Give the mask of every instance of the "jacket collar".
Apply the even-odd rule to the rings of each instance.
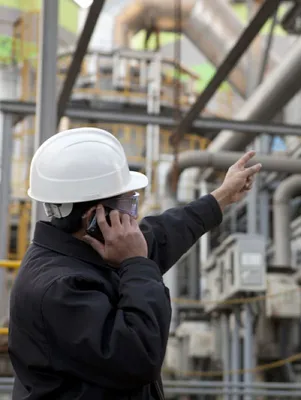
[[[90,264],[103,267],[108,267],[98,253],[94,249],[84,242],[76,238],[70,234],[64,232],[52,226],[49,222],[39,221],[36,225],[34,234],[33,243],[37,245],[48,249],[66,256],[79,259]]]

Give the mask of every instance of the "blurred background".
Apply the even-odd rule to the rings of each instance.
[[[297,0],[15,0],[0,0],[0,155],[1,165],[0,200],[0,399],[10,399],[13,375],[7,352],[7,338],[9,291],[29,242],[35,221],[46,218],[40,206],[31,203],[27,195],[29,168],[33,153],[42,142],[60,130],[83,126],[101,127],[114,134],[124,146],[131,168],[146,173],[151,184],[141,195],[140,217],[160,213],[166,208],[184,204],[210,192],[220,184],[227,170],[246,149],[257,150],[256,161],[262,162],[263,168],[249,195],[238,204],[226,209],[222,225],[203,237],[164,277],[172,298],[173,315],[169,342],[163,369],[164,385],[167,399],[196,400],[237,400],[301,398],[301,299],[300,295],[301,231],[301,141],[301,2]]]

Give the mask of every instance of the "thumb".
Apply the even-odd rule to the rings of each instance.
[[[105,245],[98,240],[94,238],[89,235],[86,235],[82,238],[84,242],[88,244],[103,257],[105,249]]]

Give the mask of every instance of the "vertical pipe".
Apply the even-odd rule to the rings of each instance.
[[[261,189],[259,193],[258,199],[259,203],[259,218],[258,229],[259,229],[258,233],[264,236],[268,242],[270,238],[270,231],[269,198],[269,194],[267,189]],[[268,154],[270,146],[270,139],[268,135],[263,135],[260,139],[261,143],[261,147],[260,149],[261,153]],[[261,186],[262,186],[263,177],[261,175],[258,179]]]
[[[253,342],[252,321],[253,319],[251,309],[251,305],[246,303],[245,308],[245,315],[244,338],[244,371],[245,369],[244,376],[244,382],[249,388],[252,383],[253,379],[253,374],[249,371],[253,366]],[[252,400],[252,396],[245,394],[244,396],[244,400]]]
[[[273,220],[273,226],[274,248],[275,248],[274,255],[274,262],[276,266],[284,266],[286,267],[291,265],[291,251],[290,240],[291,236],[290,221],[290,200],[295,197],[301,195],[301,175],[291,175],[280,183],[275,191],[273,198],[274,207]]]
[[[238,371],[240,368],[240,341],[239,328],[240,308],[235,306],[234,311],[234,323],[232,335],[231,348],[231,370],[234,371]],[[239,373],[233,373],[232,376],[232,381],[235,391],[235,385],[239,385],[240,378]],[[233,393],[232,400],[239,400],[239,395],[235,393]]]
[[[39,60],[38,73],[36,121],[35,134],[35,150],[46,140],[56,133],[56,129],[57,112],[56,107],[56,89],[57,91],[56,76],[57,42],[58,36],[58,0],[43,0],[42,4],[39,31],[40,35],[39,42]],[[42,203],[33,202],[32,207],[31,229],[33,234],[36,221],[40,219],[45,219],[45,215]]]
[[[149,184],[145,189],[145,200],[149,200],[152,192],[153,186],[153,141],[154,127],[155,126],[148,124],[146,130],[146,157],[145,168],[147,179],[148,177]]]
[[[230,380],[230,376],[228,372],[230,369],[230,351],[229,347],[230,341],[230,333],[229,318],[228,314],[224,313],[221,316],[220,320],[221,324],[222,338],[221,337],[222,342],[223,362],[223,370],[224,372],[223,379],[225,386],[225,388],[229,388]],[[224,396],[224,400],[230,400],[231,398],[229,394],[225,394]]]
[[[203,289],[204,290],[206,290],[204,278],[203,280],[203,266],[206,262],[208,258],[209,248],[209,237],[210,233],[209,232],[205,234],[200,238],[200,257],[199,255],[200,263],[200,283],[199,281],[200,289],[200,298],[202,298]],[[208,194],[208,186],[206,181],[202,181],[200,185],[200,192],[201,196],[204,196]]]
[[[257,215],[257,208],[258,186],[258,180],[256,176],[255,178],[252,190],[248,193],[247,200],[247,229],[248,233],[252,234],[256,234],[258,232]],[[257,76],[258,65],[255,44],[253,43],[250,47],[248,54],[247,82],[247,97],[250,97],[256,88],[258,79]],[[247,0],[248,18],[251,22],[255,10],[255,6],[253,0]],[[255,151],[259,150],[258,139],[255,139]]]
[[[146,174],[149,180],[149,184],[145,192],[146,200],[149,200],[153,192],[153,182],[154,162],[158,161],[158,157],[159,151],[158,146],[160,145],[159,138],[160,127],[157,125],[153,125],[149,124],[147,127],[146,156]],[[147,112],[150,114],[154,114],[158,115],[160,112],[160,102],[161,98],[160,94],[161,86],[161,58],[159,54],[155,54],[154,58],[151,63],[152,73],[152,81],[148,84],[147,105]]]
[[[154,196],[155,206],[157,207],[159,203],[160,194],[159,191],[159,182],[160,174],[159,170],[160,162],[160,127],[161,126],[157,125],[154,128],[153,149],[153,158],[154,178],[154,192],[155,192]]]
[[[258,232],[258,208],[259,186],[259,179],[257,175],[254,179],[252,190],[248,193],[247,198],[247,233],[252,234],[257,234]],[[260,138],[256,138],[255,141],[254,147],[255,151],[260,152]]]
[[[268,241],[270,237],[270,221],[269,208],[270,210],[269,201],[269,194],[267,190],[266,190],[259,192],[259,208],[260,212],[259,213],[260,217],[259,222],[259,234],[262,234],[267,240]]]
[[[13,150],[12,115],[1,113],[0,116],[2,136],[1,153],[1,172],[0,195],[0,259],[7,259],[7,253],[8,243],[9,237],[8,233],[9,219],[9,210],[11,186],[11,175],[12,153]],[[5,269],[1,268],[0,275],[0,319],[7,315],[8,299],[8,291],[5,285],[5,276],[6,272]]]

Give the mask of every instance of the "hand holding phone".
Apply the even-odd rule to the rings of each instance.
[[[86,229],[86,233],[90,236],[94,238],[102,243],[105,243],[104,238],[102,233],[97,222],[97,216],[96,211],[97,210],[93,211],[91,220],[90,221],[88,228]],[[105,208],[105,213],[107,222],[111,227],[110,216],[109,218],[110,209]]]
[[[122,214],[116,210],[111,211],[109,215],[107,215],[103,206],[99,205],[96,211],[96,218],[98,226],[103,238],[103,242],[100,241],[88,234],[84,239],[88,243],[102,256],[102,258],[113,265],[119,266],[124,261],[129,258],[138,257],[147,257],[148,249],[144,236],[139,227],[138,222],[127,214]],[[107,217],[109,217],[109,223],[107,218]]]

